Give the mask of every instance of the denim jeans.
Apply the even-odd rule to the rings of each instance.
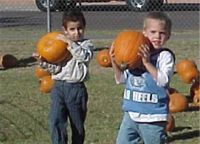
[[[125,112],[123,118],[118,134],[116,143],[119,144],[139,144],[142,142],[144,142],[144,144],[165,144],[166,140],[166,135],[165,128],[166,122],[162,122],[146,123],[141,123],[133,121],[130,117],[128,113],[129,112]]]
[[[86,117],[87,105],[88,94],[85,86],[84,83],[67,83],[63,81],[55,81],[55,83],[51,93],[51,104],[50,108],[49,119],[51,138],[52,144],[67,144],[68,138],[66,129],[67,123],[68,118],[69,120],[71,125],[72,135],[72,144],[83,144],[85,135],[84,122]]]

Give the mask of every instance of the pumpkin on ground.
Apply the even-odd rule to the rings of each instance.
[[[10,54],[0,54],[0,67],[4,69],[11,68],[15,67],[16,66],[18,61],[16,57]]]
[[[49,93],[51,90],[53,86],[54,82],[54,80],[50,77],[52,76],[46,76],[42,77],[39,81],[40,85],[39,88],[40,92],[45,93]]]
[[[37,45],[37,53],[45,60],[50,63],[59,63],[68,58],[72,56],[71,55],[69,51],[67,49],[67,43],[66,43],[61,40],[60,40],[57,38],[59,34],[64,34],[60,32],[50,32],[46,34],[39,39]]]
[[[192,83],[194,80],[198,78],[199,74],[199,72],[196,65],[193,61],[188,59],[186,59],[179,61],[176,65],[176,69],[177,73],[180,77],[180,79],[184,82],[188,84]]]
[[[41,78],[45,76],[50,76],[51,74],[39,66],[38,65],[35,69],[35,76],[40,79]]]
[[[139,47],[143,44],[145,44],[152,48],[152,46],[149,40],[144,36],[142,32],[138,31],[130,30],[125,30],[121,32],[120,32],[114,40],[113,43],[114,50],[114,54],[115,60],[118,66],[122,69],[131,68],[141,64],[141,56],[138,55],[139,49]]]
[[[111,61],[109,53],[109,49],[102,49],[104,50],[100,50],[97,54],[96,59],[98,64],[103,67],[112,67]]]
[[[169,114],[167,120],[167,124],[165,130],[166,132],[170,132],[174,130],[173,129],[175,128],[175,120],[173,115],[171,114]]]
[[[169,93],[169,110],[172,114],[173,113],[181,112],[187,109],[188,107],[188,102],[187,98],[180,93],[176,90],[173,90],[172,93]]]

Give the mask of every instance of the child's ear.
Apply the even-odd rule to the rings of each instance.
[[[67,34],[67,32],[65,28],[66,27],[62,27],[63,32],[66,34]]]
[[[146,37],[146,32],[144,31],[142,32],[145,37]]]

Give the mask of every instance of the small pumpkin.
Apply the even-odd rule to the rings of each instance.
[[[181,80],[186,83],[188,84],[192,83],[192,81],[198,78],[199,74],[196,64],[195,65],[194,61],[187,59],[185,59],[180,61],[175,65],[177,66],[175,66],[177,74],[179,75]]]
[[[175,120],[173,115],[171,114],[169,114],[167,120],[167,124],[165,130],[166,132],[170,132],[174,130],[173,129],[175,128]]]
[[[194,92],[193,101],[194,106],[196,106],[200,107],[200,89],[199,89]]]
[[[71,55],[69,51],[67,49],[67,43],[64,42],[58,39],[57,38],[59,34],[64,34],[60,32],[49,32],[40,38],[37,43],[37,52],[42,58],[50,63],[59,63],[68,58],[72,56]]]
[[[198,77],[198,73],[197,69],[193,68],[191,68],[191,69],[187,71],[184,73],[183,72],[180,76],[180,79],[185,83],[190,84]]]
[[[35,69],[35,76],[40,79],[41,78],[45,76],[50,76],[51,74],[39,66],[38,65]]]
[[[0,67],[4,69],[11,68],[15,67],[16,66],[18,61],[16,57],[10,54],[0,54]]]
[[[121,32],[120,32],[114,40],[113,43],[115,60],[118,66],[122,69],[130,68],[134,67],[138,65],[138,63],[141,63],[141,56],[138,55],[139,49],[139,47],[143,44],[145,44],[152,48],[152,46],[149,40],[144,36],[142,32],[138,31],[130,30],[125,30]]]
[[[188,107],[188,102],[187,98],[180,93],[176,90],[175,90],[171,93],[169,93],[169,110],[172,114],[173,113],[181,112],[187,109]]]
[[[42,77],[39,81],[40,85],[39,88],[40,92],[45,93],[49,93],[51,90],[53,86],[54,82],[54,80],[50,77],[52,76],[46,76]]]
[[[105,49],[101,50],[97,53],[96,60],[99,65],[103,67],[112,67],[111,60],[109,53],[109,49]]]

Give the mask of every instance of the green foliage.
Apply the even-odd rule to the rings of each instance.
[[[49,144],[48,120],[48,116],[50,99],[49,94],[43,94],[39,92],[38,86],[38,81],[34,75],[35,63],[28,61],[32,53],[35,49],[36,38],[34,39],[20,40],[7,40],[9,39],[0,40],[1,48],[1,53],[9,53],[14,55],[19,59],[26,60],[22,66],[5,70],[0,70],[0,93],[1,91],[0,100],[0,143],[5,144]],[[123,85],[116,85],[114,79],[112,68],[101,68],[96,62],[95,58],[96,52],[95,53],[94,58],[91,63],[90,68],[90,80],[86,84],[89,93],[88,112],[86,122],[86,144],[111,144],[115,143],[115,140],[121,120],[122,115],[121,106],[121,99],[123,91]],[[180,144],[184,143],[191,144],[199,143],[199,111],[188,111],[186,112],[178,113],[174,114],[176,126],[175,130],[169,134],[169,140],[174,144]],[[188,57],[194,60],[199,59],[198,50],[199,47],[197,39],[192,39],[176,40],[174,39],[166,45],[171,48],[175,53],[178,60]],[[189,96],[189,89],[190,85],[184,84],[180,81],[179,77],[175,75],[170,86],[177,89],[186,96]],[[111,41],[94,40],[98,47],[104,47],[104,44],[110,45]],[[32,35],[31,31],[26,31]]]

